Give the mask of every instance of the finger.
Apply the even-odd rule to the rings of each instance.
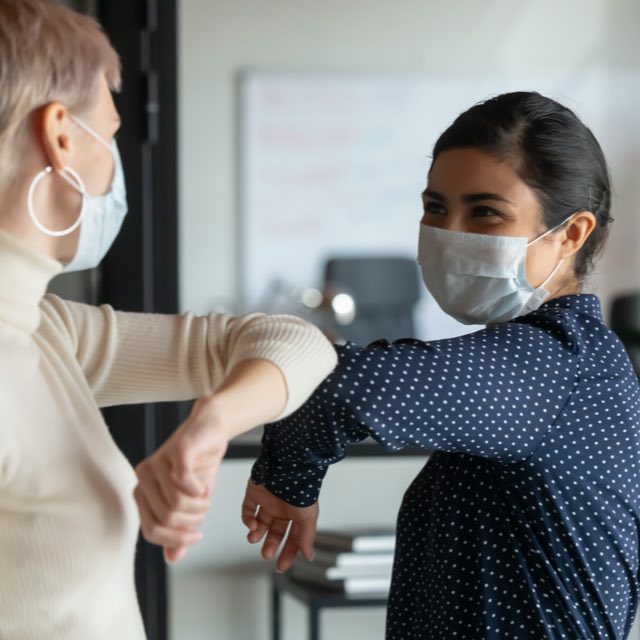
[[[169,473],[164,474],[160,473],[157,478],[158,483],[165,503],[172,512],[176,512],[184,515],[203,516],[207,513],[211,505],[211,499],[207,496],[194,497],[186,493],[177,486],[172,480]]]
[[[256,518],[256,526],[254,530],[250,531],[247,537],[248,541],[252,544],[255,544],[261,541],[268,531],[273,520],[273,516],[262,508],[259,508]]]
[[[220,467],[221,459],[219,453],[203,453],[197,454],[186,442],[181,445],[172,457],[172,478],[179,488],[194,497],[207,495],[211,493],[212,487]]]
[[[204,535],[200,532],[192,532],[173,529],[163,526],[156,521],[146,501],[140,499],[138,506],[141,518],[141,527],[142,533],[145,539],[150,542],[165,547],[174,548],[187,547],[200,541]]]
[[[180,442],[170,454],[171,462],[170,475],[172,480],[178,487],[182,491],[193,497],[199,497],[204,495],[206,488],[193,469],[194,464],[193,455],[186,443]]]
[[[144,503],[154,522],[161,520],[167,510],[166,506],[162,502],[162,498],[158,495],[159,488],[153,477],[146,477],[140,481],[133,491],[137,501]]]
[[[198,542],[203,538],[203,534],[199,531],[193,532],[189,532],[181,530],[170,529],[157,524],[152,525],[146,532],[143,532],[144,537],[149,541],[160,546],[172,548],[184,547],[188,547]]]
[[[197,528],[202,524],[210,506],[210,500],[203,498],[193,498],[170,488],[166,484],[164,490],[160,481],[154,478],[147,477],[137,486],[135,491],[142,492],[156,521],[164,526],[189,529]],[[165,497],[165,490],[169,495],[170,504]]]
[[[264,559],[269,560],[274,558],[287,532],[289,525],[289,521],[281,518],[275,518],[270,527],[262,548],[262,555]]]
[[[251,498],[246,495],[242,505],[241,518],[243,523],[250,531],[254,531],[258,525],[257,517],[258,507],[257,503]]]
[[[167,511],[163,512],[161,516],[156,516],[156,520],[162,525],[174,529],[180,529],[190,531],[195,530],[202,526],[206,518],[208,509],[206,504],[197,511],[189,512],[179,510],[185,506],[179,502],[176,502],[177,507],[168,507]]]
[[[298,543],[295,538],[291,537],[291,531],[283,547],[276,564],[276,572],[282,573],[288,570],[293,563],[299,551]]]
[[[135,492],[143,493],[144,499],[152,517],[153,522],[162,523],[166,524],[170,510],[163,499],[158,482],[153,478],[148,478],[137,486]]]
[[[188,550],[188,547],[170,548],[165,547],[163,550],[164,559],[167,564],[177,564],[186,554]]]
[[[293,523],[289,536],[295,543],[297,548],[301,551],[306,559],[313,562],[314,556],[314,551],[313,547],[315,539],[316,529],[316,519],[309,519],[302,522]]]
[[[172,471],[172,479],[180,489],[189,495],[195,497],[200,497],[205,495],[207,489],[204,483],[199,478],[197,474],[190,470],[184,470],[180,471]]]

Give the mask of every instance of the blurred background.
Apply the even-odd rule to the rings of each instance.
[[[124,60],[124,89],[117,102],[125,120],[120,141],[128,183],[131,215],[101,271],[61,279],[54,286],[67,296],[147,311],[295,312],[316,321],[336,337],[366,341],[373,337],[438,339],[471,330],[445,317],[419,286],[415,261],[422,192],[434,140],[462,109],[495,93],[514,89],[539,90],[567,104],[595,131],[609,161],[614,187],[612,234],[589,288],[600,294],[608,321],[615,299],[640,291],[640,44],[637,37],[640,5],[636,0],[488,0],[484,1],[384,0],[139,0],[123,3],[96,0],[68,3],[99,17]],[[141,545],[138,572],[140,598],[150,638],[182,640],[266,640],[271,637],[271,566],[259,561],[258,550],[247,545],[239,518],[240,503],[257,447],[255,434],[232,446],[221,472],[203,541],[167,573],[157,551]],[[321,500],[321,527],[393,526],[403,492],[427,459],[425,453],[390,456],[367,444],[328,473]],[[114,435],[133,462],[150,452],[184,416],[189,407],[160,405],[114,410],[108,416]],[[384,636],[384,607],[334,609],[322,613],[322,638],[381,640]],[[282,639],[306,639],[308,610],[287,596],[283,602]]]

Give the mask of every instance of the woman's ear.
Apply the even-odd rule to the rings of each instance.
[[[59,102],[54,102],[42,107],[35,115],[34,123],[36,139],[40,144],[43,152],[54,170],[59,171],[65,168],[68,164],[71,144],[67,129],[69,124],[68,112],[65,106]]]
[[[568,223],[565,228],[565,237],[561,246],[563,258],[567,258],[578,252],[594,229],[597,223],[595,216],[591,211],[580,211],[575,214]]]

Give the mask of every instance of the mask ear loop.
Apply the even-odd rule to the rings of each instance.
[[[576,212],[574,212],[565,219],[559,224],[549,229],[534,239],[527,243],[527,248],[528,247],[550,234],[559,229],[564,225],[574,216]]]
[[[549,229],[545,232],[527,244],[527,248],[528,247],[560,228],[568,222],[576,213],[573,213],[555,227]],[[549,275],[538,288],[546,289],[545,288],[547,284],[559,270],[565,260],[563,257]]]
[[[40,171],[33,179],[28,190],[27,205],[30,217],[33,223],[40,231],[49,236],[54,237],[60,237],[68,235],[78,228],[82,221],[85,214],[86,206],[86,192],[84,184],[77,172],[68,167],[57,173],[62,178],[81,194],[82,198],[82,203],[80,213],[77,219],[71,226],[66,229],[58,231],[50,229],[43,225],[38,218],[35,211],[33,200],[35,190],[40,181],[46,176],[52,174],[53,170],[51,166],[47,166],[44,170]],[[64,173],[70,174],[70,177]]]
[[[113,152],[111,143],[109,143],[100,135],[82,120],[71,114],[68,115],[73,121],[78,126],[108,149],[109,151]]]
[[[558,271],[566,259],[562,258],[557,265],[539,287],[540,288],[545,289],[547,284],[553,277]]]

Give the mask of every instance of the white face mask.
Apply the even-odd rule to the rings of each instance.
[[[123,169],[116,142],[110,144],[83,122],[74,116],[70,116],[75,123],[106,147],[114,156],[114,175],[109,193],[99,196],[89,196],[80,177],[72,168],[68,167],[59,172],[60,176],[82,195],[81,211],[76,221],[68,228],[58,232],[47,228],[38,219],[34,209],[33,196],[36,188],[41,179],[53,172],[52,166],[47,167],[34,178],[28,191],[28,208],[31,219],[37,228],[47,235],[57,237],[68,235],[81,225],[79,241],[76,253],[72,260],[65,266],[64,271],[68,272],[94,268],[98,266],[117,237],[128,209]]]
[[[527,247],[554,231],[566,222],[568,219],[529,242],[527,238],[491,235],[444,230],[420,224],[418,258],[423,278],[428,290],[442,309],[463,324],[484,324],[505,322],[535,310],[542,304],[549,294],[545,286],[563,264],[562,259],[539,287],[533,288],[526,279],[525,270]]]

